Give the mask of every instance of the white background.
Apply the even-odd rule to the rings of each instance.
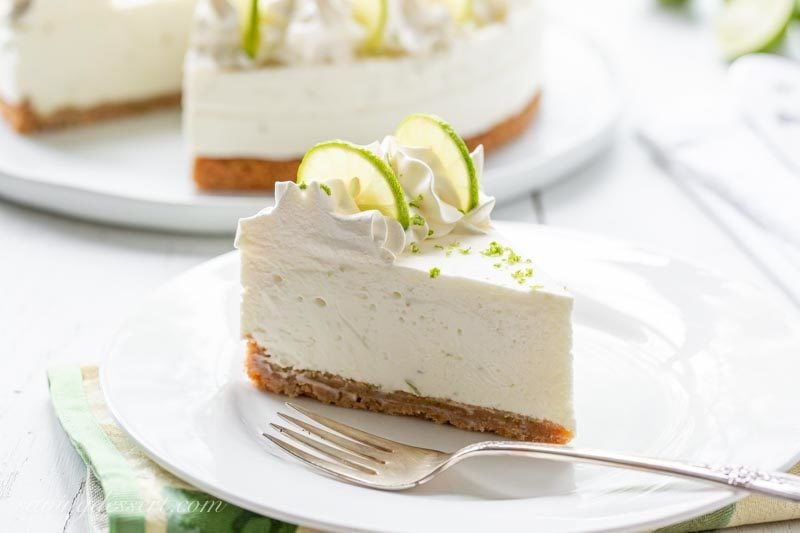
[[[83,531],[87,526],[77,510],[82,502],[84,467],[57,423],[48,401],[45,370],[50,364],[102,362],[105,349],[131,308],[150,290],[189,267],[232,249],[232,239],[178,236],[98,226],[0,203],[0,446],[0,521],[6,531]],[[535,222],[608,235],[675,253],[760,285],[778,298],[789,299],[772,280],[778,267],[763,259],[752,260],[763,255],[740,237],[738,229],[719,222],[702,199],[690,194],[655,166],[633,137],[633,127],[638,120],[655,112],[706,112],[717,104],[723,88],[725,65],[719,58],[704,9],[692,14],[661,9],[654,0],[550,1],[547,7],[559,18],[585,29],[603,43],[619,69],[624,92],[625,115],[615,148],[563,183],[496,209],[495,218]],[[788,523],[763,530],[788,531],[798,527]]]

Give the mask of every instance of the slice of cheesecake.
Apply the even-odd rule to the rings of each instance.
[[[489,216],[494,200],[474,189],[472,209],[459,211],[460,192],[458,161],[449,160],[449,147],[433,146],[450,138],[431,139],[433,148],[403,146],[396,137],[368,147],[362,161],[347,159],[364,147],[336,151],[337,142],[309,152],[301,168],[301,183],[279,182],[274,206],[240,222],[236,245],[241,252],[241,330],[248,343],[247,371],[257,386],[267,391],[294,396],[302,395],[341,406],[420,417],[474,431],[487,431],[514,438],[555,443],[569,442],[574,432],[572,401],[571,298],[564,288],[548,280],[519,248],[491,228]],[[375,189],[390,183],[399,184],[407,209],[389,205],[397,194],[380,195]],[[392,179],[370,181],[364,161],[391,173]],[[480,149],[468,157],[478,178],[482,161]],[[331,179],[312,181],[327,160]],[[360,174],[354,181],[346,178],[348,172]]]
[[[23,133],[69,125],[87,123],[164,106],[177,106],[180,102],[182,63],[187,48],[195,0],[9,0],[0,3],[0,112],[16,130]]]

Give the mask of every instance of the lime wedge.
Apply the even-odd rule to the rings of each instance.
[[[449,124],[437,116],[426,114],[412,114],[404,119],[395,132],[395,136],[400,143],[413,147],[430,148],[439,160],[446,172],[446,177],[450,181],[458,202],[457,208],[466,213],[478,206],[479,196],[479,187],[476,169],[468,148],[462,139]]]
[[[242,45],[245,52],[251,59],[255,59],[259,48],[261,39],[260,30],[259,0],[244,0],[240,2],[240,26],[242,33]]]
[[[364,49],[368,51],[375,51],[379,49],[383,41],[383,34],[387,19],[388,9],[388,0],[350,0],[356,21],[366,29],[367,35],[363,45]]]
[[[456,22],[463,22],[471,18],[473,14],[473,9],[472,0],[444,0],[444,3],[450,12]]]
[[[767,51],[779,43],[783,38],[793,14],[795,6],[795,0],[730,0],[723,4],[715,24],[715,31],[718,42],[723,52],[728,59],[733,59],[746,54]]]
[[[387,216],[397,219],[405,230],[409,226],[409,212],[402,188],[397,178],[389,165],[366,148],[341,140],[333,140],[317,144],[306,153],[300,164],[297,175],[297,183],[316,181],[322,182],[338,178],[348,184],[355,179],[359,180],[358,194],[355,199],[356,205],[363,210],[375,209]]]

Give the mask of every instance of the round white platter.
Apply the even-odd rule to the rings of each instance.
[[[166,111],[91,126],[26,137],[15,134],[4,124],[0,124],[0,196],[24,204],[71,216],[112,224],[181,232],[231,234],[238,219],[252,214],[271,203],[271,195],[202,193],[195,190],[190,174],[190,161],[181,135],[180,112]],[[546,185],[584,164],[611,143],[620,108],[618,87],[607,61],[594,43],[566,27],[555,24],[546,31],[544,44],[545,82],[540,112],[533,125],[522,137],[488,157],[483,186],[489,193],[504,201]]]
[[[258,392],[248,381],[243,370],[244,344],[238,339],[238,256],[232,252],[185,273],[155,292],[119,333],[100,374],[109,407],[121,425],[152,459],[188,482],[220,498],[265,515],[326,530],[355,531],[515,531],[584,532],[617,530],[644,531],[715,510],[744,495],[726,488],[630,471],[520,459],[496,458],[466,462],[424,486],[401,493],[383,492],[341,483],[318,474],[276,449],[261,436],[287,398]],[[532,225],[504,223],[497,226],[545,270],[556,274],[574,294],[575,405],[579,431],[573,445],[722,464],[740,464],[769,469],[786,469],[798,459],[800,389],[795,384],[800,368],[800,327],[791,312],[778,306],[758,290],[672,257],[601,239]],[[302,399],[301,403],[332,417],[400,441],[447,451],[489,437],[419,420],[337,408]]]

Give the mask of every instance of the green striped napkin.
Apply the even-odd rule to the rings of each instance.
[[[98,367],[56,367],[48,371],[49,390],[55,412],[69,438],[87,466],[86,515],[90,531],[94,533],[218,533],[228,531],[239,533],[307,533],[311,530],[252,513],[197,490],[159,467],[143,454],[116,423],[105,405],[98,379]],[[800,518],[800,504],[757,496],[751,496],[715,512],[659,530],[671,533],[695,532],[741,525],[788,520]],[[800,474],[799,463],[791,470]]]

